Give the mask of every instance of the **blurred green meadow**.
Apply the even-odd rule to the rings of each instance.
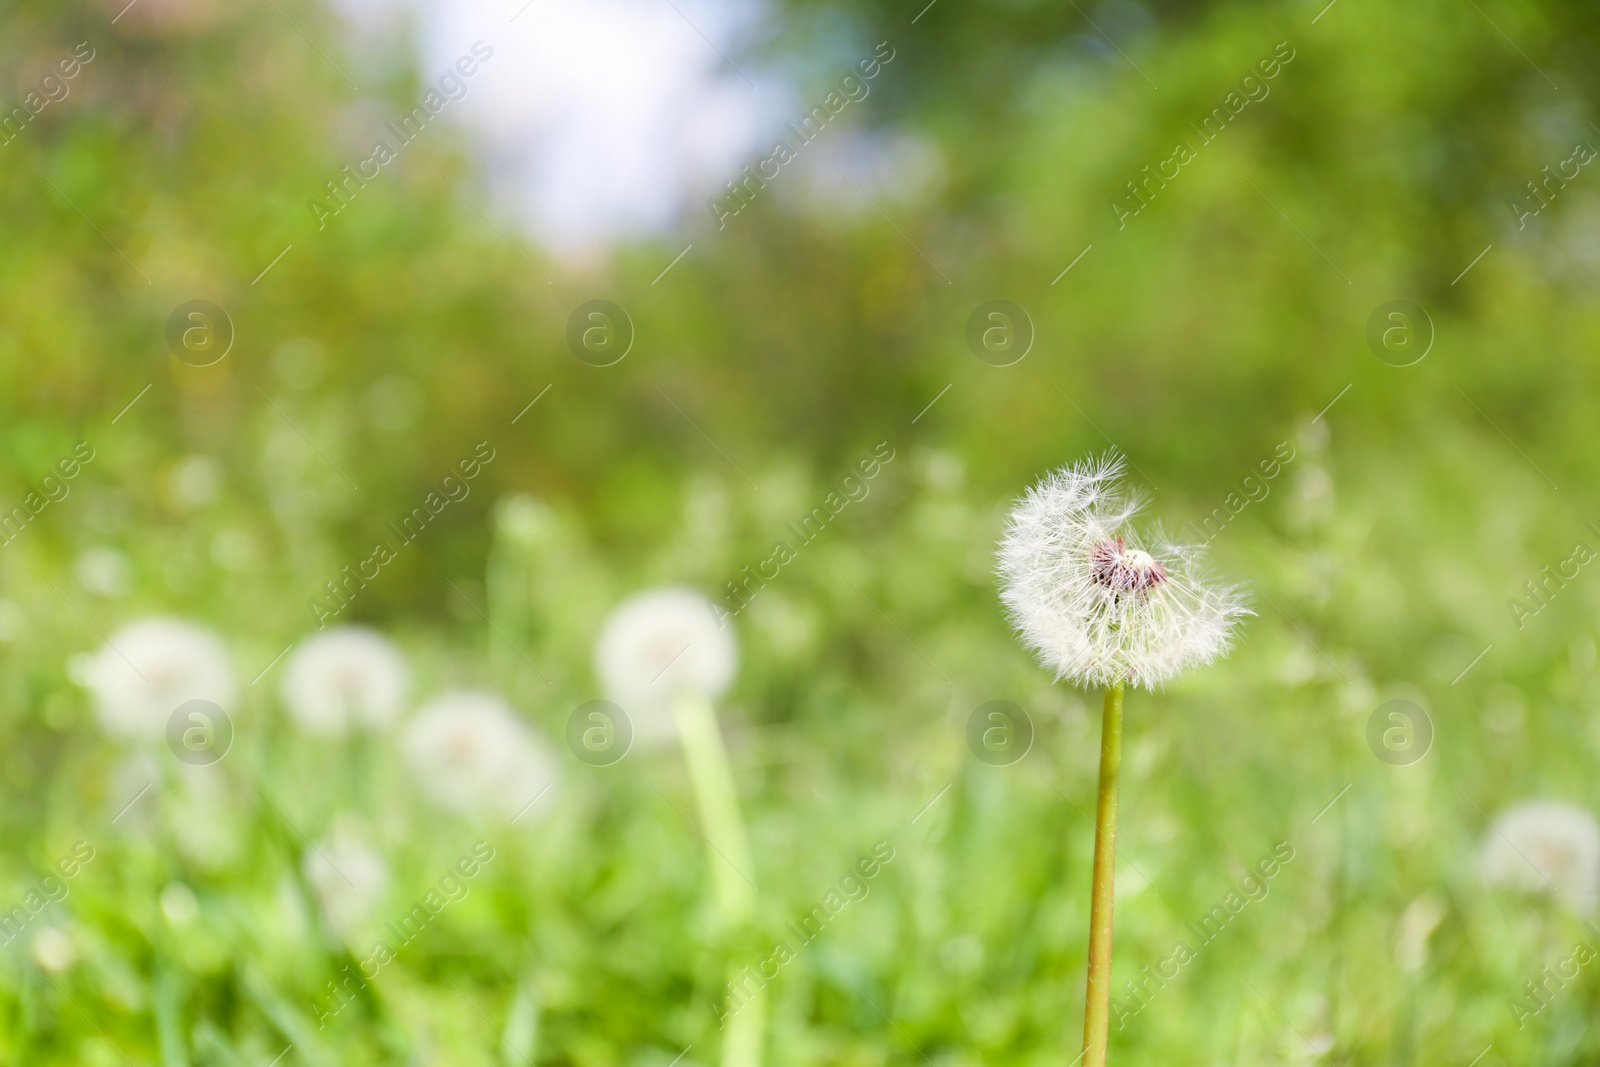
[[[1515,849],[1535,877],[1496,866],[1501,812],[1530,800],[1598,810],[1597,525],[1600,176],[1593,171],[1600,13],[1572,1],[1372,3],[773,3],[733,59],[793,78],[798,115],[884,40],[896,56],[819,137],[914,137],[926,164],[893,195],[806,197],[785,173],[729,219],[692,202],[675,228],[578,257],[553,254],[497,209],[466,133],[442,118],[330,220],[307,208],[342,167],[369,156],[371,117],[402,114],[429,90],[405,26],[355,47],[339,12],[305,0],[236,7],[196,0],[0,6],[0,109],[24,108],[0,141],[0,985],[0,1063],[21,1065],[718,1064],[728,965],[795,949],[768,984],[768,1064],[1069,1064],[1081,1044],[1099,696],[1053,683],[1010,634],[993,587],[994,545],[1011,501],[1044,471],[1114,446],[1128,454],[1155,521],[1208,547],[1215,572],[1244,585],[1256,613],[1229,659],[1127,703],[1110,1056],[1113,1063],[1585,1064],[1598,1061],[1600,856],[1583,832]],[[717,709],[750,832],[758,921],[734,934],[717,920],[691,783],[676,746],[639,744],[608,766],[580,758],[573,713],[602,693],[593,648],[608,614],[630,594],[663,585],[695,588],[730,613],[739,672]],[[176,617],[216,637],[231,684],[225,755],[199,766],[163,733],[109,730],[92,681],[126,625]],[[464,690],[497,696],[551,787],[475,811],[436,796],[415,722],[432,701]],[[409,680],[395,715],[368,727],[318,731],[284,699],[287,665],[320,624],[363,626],[395,644]],[[573,312],[594,299],[622,308],[631,345],[614,364],[569,344]],[[232,346],[213,350],[168,341],[175,310],[198,299],[224,311]],[[984,347],[980,304],[1020,307],[1032,342]],[[993,746],[968,742],[975,711],[997,699],[1023,709]],[[541,32],[499,0],[481,14],[494,33]],[[811,941],[792,933],[821,904],[830,919]],[[388,932],[422,903],[429,920],[403,938]],[[830,518],[813,538],[790,535],[821,507]]]

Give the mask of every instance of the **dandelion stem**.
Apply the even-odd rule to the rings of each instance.
[[[1084,1036],[1083,1067],[1104,1067],[1109,1030],[1116,823],[1121,757],[1123,685],[1116,684],[1105,689],[1093,870]]]
[[[737,944],[754,915],[756,899],[748,839],[741,814],[731,768],[711,702],[702,696],[684,695],[673,702],[674,715],[709,847],[715,900],[724,925]],[[760,1067],[765,1018],[764,990],[758,989],[725,1015],[722,1067]],[[730,990],[741,976],[734,960],[729,961]]]

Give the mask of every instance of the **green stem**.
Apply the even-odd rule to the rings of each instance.
[[[757,989],[728,1021],[723,1046],[722,1067],[760,1067],[765,1030],[765,989]]]
[[[1084,1037],[1083,1067],[1104,1067],[1109,1030],[1116,823],[1121,757],[1123,686],[1118,684],[1105,690],[1093,870]]]
[[[710,851],[714,898],[726,929],[736,934],[742,933],[755,914],[756,892],[751,876],[750,850],[730,765],[711,703],[703,697],[686,695],[674,701],[674,715]],[[765,1027],[765,993],[759,989],[728,1020],[723,1048],[722,1067],[759,1067]],[[730,986],[741,977],[729,962]],[[736,936],[733,943],[742,943],[744,939]]]

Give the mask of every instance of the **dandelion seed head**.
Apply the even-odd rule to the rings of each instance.
[[[595,669],[608,696],[628,714],[637,740],[648,742],[667,740],[676,735],[671,705],[674,698],[685,693],[715,700],[733,680],[738,654],[731,630],[720,625],[713,606],[702,596],[688,589],[672,588],[641,593],[625,601],[609,617],[596,641]]]
[[[226,709],[233,704],[238,688],[230,657],[222,641],[210,631],[183,620],[155,616],[131,623],[113,633],[106,645],[75,666],[74,673],[91,692],[102,727],[120,736],[152,739],[162,737],[171,713],[181,704],[196,699],[208,700]]]
[[[1124,682],[1153,689],[1185,670],[1210,662],[1227,652],[1239,616],[1250,614],[1236,589],[1207,582],[1200,569],[1199,549],[1169,543],[1157,532],[1147,544],[1128,527],[1144,502],[1123,487],[1125,462],[1115,451],[1054,472],[1028,490],[1013,508],[998,553],[997,569],[1007,614],[1024,641],[1059,678],[1095,688]]]
[[[1592,911],[1600,901],[1600,827],[1592,813],[1582,807],[1558,801],[1532,801],[1516,804],[1501,813],[1485,836],[1480,855],[1481,869],[1491,884],[1553,895],[1584,911]]]
[[[494,693],[463,691],[444,693],[422,708],[406,727],[402,741],[403,751],[425,794],[441,807],[468,816],[495,814],[515,818],[524,806],[556,780],[556,762],[545,742]]]
[[[287,710],[302,727],[313,733],[332,735],[343,734],[353,725],[376,728],[391,724],[403,709],[408,679],[405,661],[393,644],[377,632],[357,627],[337,627],[314,634],[295,648],[285,667],[282,695]]]

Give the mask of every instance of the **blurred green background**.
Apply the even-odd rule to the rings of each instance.
[[[1068,1064],[1080,1046],[1099,698],[1054,684],[1007,632],[990,573],[1005,509],[1044,470],[1118,445],[1169,530],[1227,511],[1210,549],[1216,571],[1246,584],[1257,612],[1228,661],[1129,702],[1114,966],[1116,1000],[1282,842],[1295,859],[1111,1040],[1113,1063],[1594,1063],[1597,971],[1585,967],[1530,1018],[1511,1005],[1579,943],[1600,944],[1582,900],[1492,884],[1479,859],[1496,813],[1530,798],[1596,807],[1596,580],[1584,569],[1520,621],[1510,601],[1595,534],[1600,174],[1527,188],[1592,144],[1600,13],[1577,2],[938,4],[775,3],[740,47],[739,65],[792,72],[797,100],[815,101],[880,40],[897,58],[837,122],[862,136],[915,135],[940,175],[910,199],[805,200],[776,183],[721,230],[693,203],[675,228],[577,258],[553,255],[493,208],[465,134],[443,120],[320,232],[304,202],[368,144],[348,116],[358,97],[399,115],[427,88],[404,35],[363,59],[358,95],[319,52],[349,66],[341,14],[303,2],[111,1],[0,7],[6,109],[84,40],[95,59],[0,150],[0,506],[9,512],[82,441],[95,457],[0,553],[0,885],[10,908],[84,840],[95,857],[0,955],[0,1062],[20,1064],[632,1064],[717,1063],[717,1004],[729,958],[755,957],[881,841],[896,859],[770,987],[770,1064]],[[741,672],[720,709],[762,888],[760,929],[733,943],[718,930],[683,760],[668,746],[591,768],[566,750],[568,716],[599,693],[591,647],[607,612],[635,590],[677,583],[717,597],[883,441],[894,460],[735,620]],[[273,658],[316,628],[307,604],[483,440],[496,460],[341,616],[392,637],[414,676],[408,709],[450,687],[494,690],[548,740],[561,776],[538,819],[484,826],[429,807],[390,733],[331,743],[285,717]],[[127,621],[179,615],[222,636],[240,680],[234,749],[205,773],[103,731],[72,666]],[[480,838],[498,850],[473,889],[321,1031],[312,1004],[359,954],[320,914],[308,856],[352,817],[389,874],[372,916],[400,913]],[[175,308],[197,298],[224,307],[237,336],[225,359],[201,368],[175,358],[164,337]],[[568,350],[568,316],[594,298],[624,307],[636,334],[626,359],[597,368]],[[999,698],[1024,707],[1037,736],[1012,766],[980,762],[964,739],[974,708]],[[1024,308],[1036,336],[1024,359],[997,367],[968,348],[968,318],[996,298]],[[1368,748],[1368,718],[1391,698],[1424,708],[1435,736],[1421,760],[1395,767]],[[1394,299],[1420,304],[1418,363],[1368,344],[1369,319]],[[1293,56],[1208,144],[1192,130],[1275,49]],[[1129,186],[1182,141],[1196,153],[1137,213]],[[1245,483],[1263,460],[1288,455],[1276,479]]]

